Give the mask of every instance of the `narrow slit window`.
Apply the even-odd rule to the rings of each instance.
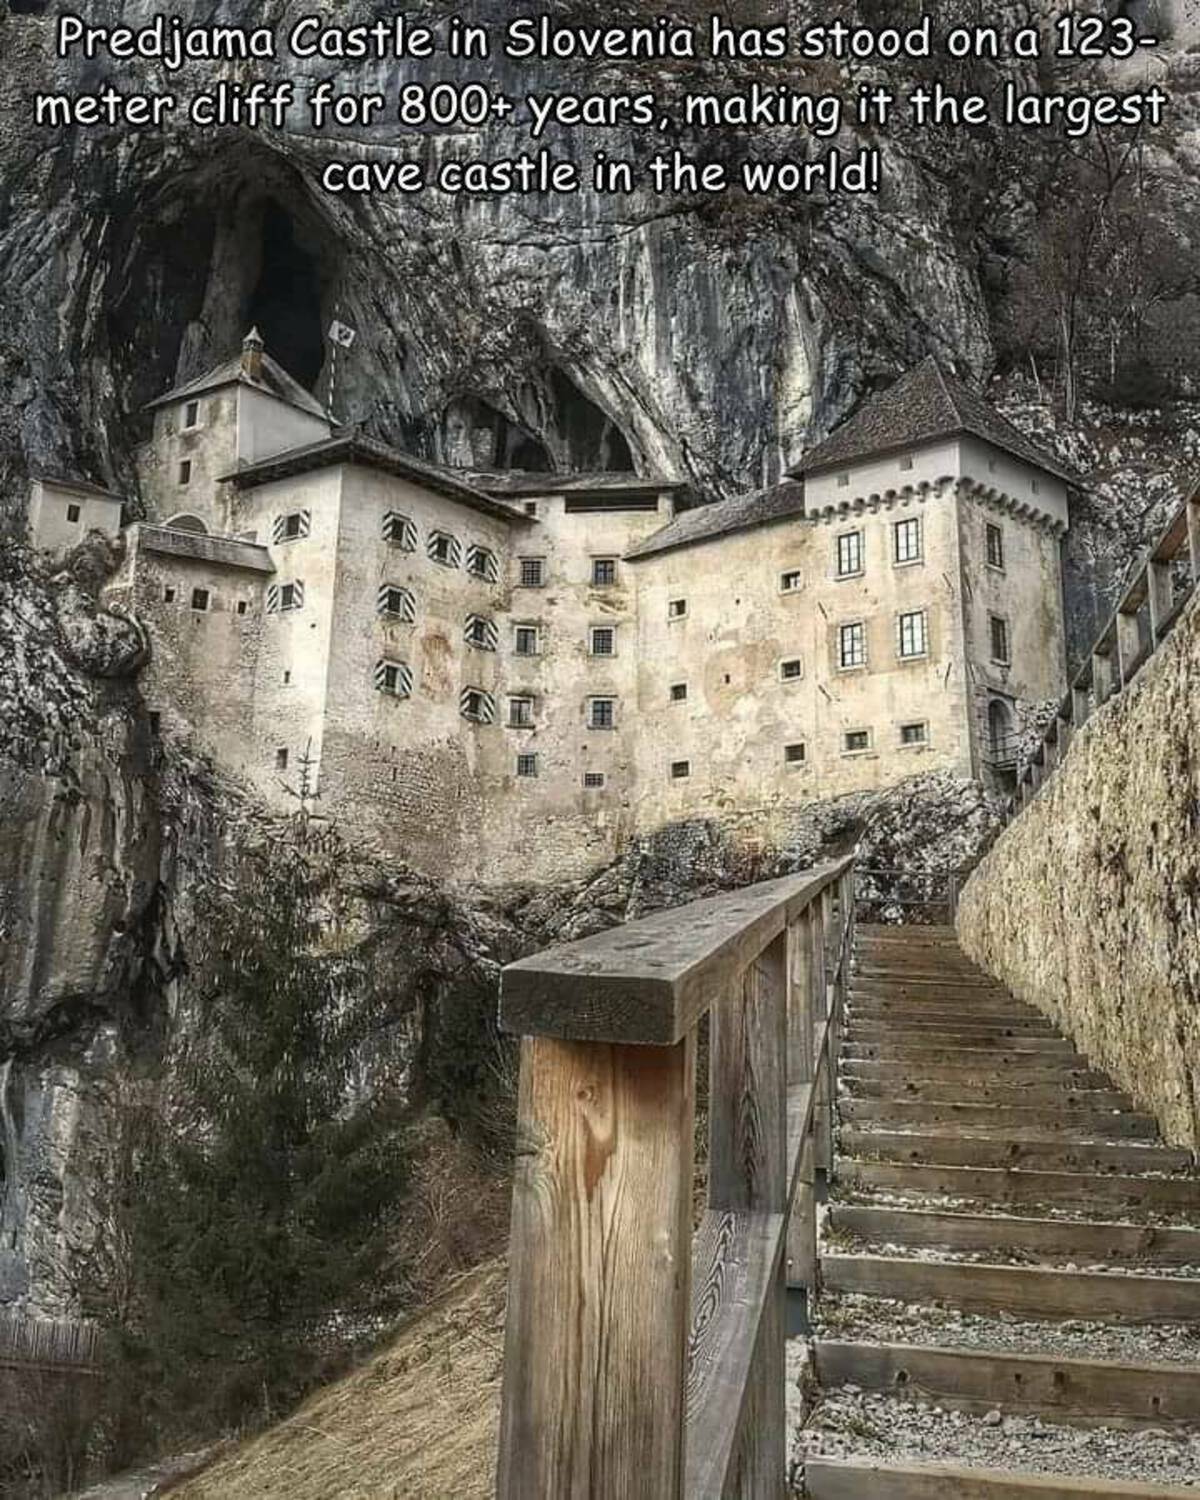
[[[185,487],[190,484],[192,473],[192,462],[189,458],[181,461],[179,465],[178,476],[178,482],[181,487]]]

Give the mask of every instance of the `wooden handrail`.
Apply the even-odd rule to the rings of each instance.
[[[831,1166],[838,1041],[853,943],[854,867],[850,859],[666,912],[511,965],[501,976],[501,1025],[523,1035],[498,1481],[500,1500],[697,1499],[733,1495],[782,1500],[786,1475],[784,1342],[787,1286],[816,1290],[816,1169]],[[708,1208],[693,1233],[694,1075],[698,1024],[710,1013]]]
[[[1026,807],[1064,758],[1073,738],[1095,709],[1123,690],[1157,650],[1200,585],[1200,486],[1194,485],[1159,537],[1132,572],[1113,612],[1098,636],[1057,711],[1027,763],[1019,768],[1016,789],[1006,806],[1006,821],[1010,821]],[[1178,599],[1174,598],[1172,563],[1187,560],[1191,580]]]

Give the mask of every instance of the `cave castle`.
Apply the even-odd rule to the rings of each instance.
[[[935,770],[995,782],[1005,774],[1023,707],[1063,695],[1066,679],[1061,551],[1074,476],[930,358],[864,405],[779,484],[747,496],[675,513],[680,485],[626,474],[479,473],[428,464],[338,425],[271,357],[253,332],[238,356],[153,402],[153,434],[138,455],[145,521],[122,526],[122,498],[92,485],[43,474],[32,481],[29,528],[37,547],[62,554],[92,529],[124,535],[124,557],[104,596],[137,616],[152,642],[142,681],[153,734],[192,745],[282,811],[304,802],[359,844],[438,876],[488,884],[577,878],[614,857],[632,839],[678,819],[715,819],[751,846],[778,842],[804,804]]]

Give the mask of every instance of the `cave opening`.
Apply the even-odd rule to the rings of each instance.
[[[265,203],[262,216],[260,272],[248,303],[244,322],[259,329],[269,352],[305,389],[314,390],[325,364],[325,344],[322,311],[322,280],[318,256],[305,247],[290,214],[273,198]]]
[[[570,454],[572,468],[588,471],[629,473],[635,468],[629,443],[621,429],[596,403],[586,396],[565,372],[556,366],[551,373],[551,390],[556,408],[558,432]]]

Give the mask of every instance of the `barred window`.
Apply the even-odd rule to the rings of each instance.
[[[803,765],[806,760],[806,746],[804,742],[798,742],[785,745],[784,750],[784,757],[786,765]]]
[[[898,619],[898,655],[903,659],[921,657],[926,655],[928,647],[927,632],[927,616],[924,610],[901,613]]]
[[[545,582],[545,559],[538,557],[522,557],[520,561],[520,586],[525,587],[543,587]]]
[[[841,578],[859,575],[864,571],[864,538],[862,530],[842,534],[837,539],[836,548],[837,577]]]
[[[582,778],[583,788],[589,790],[596,790],[604,788],[606,779],[604,773],[592,772],[584,772]]]
[[[466,558],[466,570],[475,577],[485,581],[494,583],[498,580],[499,572],[496,556],[490,549],[472,543],[467,549]]]
[[[920,560],[922,553],[921,518],[911,518],[897,522],[894,527],[894,561],[898,564]]]
[[[377,599],[377,612],[386,618],[408,624],[414,623],[416,616],[415,599],[411,592],[403,586],[386,583],[379,588]]]
[[[482,724],[494,724],[496,715],[495,699],[491,695],[481,689],[468,687],[463,690],[460,696],[460,713],[465,720]]]
[[[781,661],[779,670],[780,678],[783,682],[793,682],[803,679],[803,664],[801,658],[790,658]]]
[[[842,625],[839,629],[839,667],[844,670],[866,665],[866,647],[865,626],[861,621]]]
[[[409,698],[412,690],[412,673],[408,665],[399,661],[381,659],[375,667],[374,682],[377,691],[398,698]]]
[[[462,563],[462,548],[458,539],[448,533],[438,530],[429,532],[427,543],[428,556],[431,560],[443,566],[457,569]]]
[[[592,627],[590,633],[590,650],[592,655],[610,657],[616,655],[616,632],[614,627]]]
[[[538,757],[534,752],[517,755],[516,762],[516,775],[520,778],[530,778],[537,777],[539,773]]]
[[[468,644],[477,649],[494,652],[498,647],[498,629],[492,620],[476,615],[469,615],[465,623],[464,638]]]
[[[906,723],[900,726],[900,743],[904,746],[915,746],[927,743],[928,737],[928,725],[923,721],[918,722]]]
[[[383,517],[382,528],[382,537],[389,545],[412,553],[417,547],[417,529],[411,518],[402,513],[390,511]]]
[[[275,516],[272,523],[272,539],[274,544],[279,545],[283,543],[308,537],[311,531],[311,513],[307,509]]]
[[[847,731],[844,736],[844,753],[853,754],[869,751],[871,747],[871,731],[866,729]]]
[[[615,585],[617,565],[615,558],[594,558],[592,562],[592,585],[598,587],[605,587]]]
[[[202,588],[194,588],[192,592],[191,607],[194,611],[205,612],[209,610],[211,598],[209,590]]]

